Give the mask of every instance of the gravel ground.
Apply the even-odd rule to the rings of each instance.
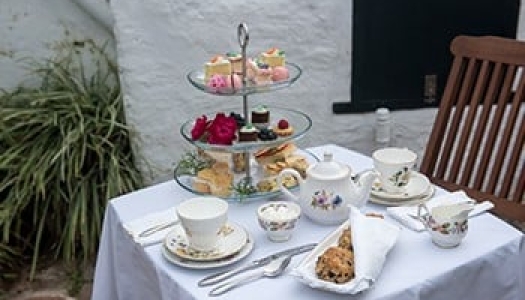
[[[83,279],[73,279],[69,269],[58,263],[38,271],[33,280],[29,281],[26,272],[21,276],[20,280],[10,285],[7,291],[0,292],[0,299],[3,300],[90,300],[91,296],[93,272],[93,267],[86,267],[83,272]],[[75,295],[68,295],[73,286],[77,286]]]

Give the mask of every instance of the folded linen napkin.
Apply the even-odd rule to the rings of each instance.
[[[414,218],[417,214],[418,206],[401,206],[397,207],[387,207],[387,213],[399,222],[408,228],[420,232],[425,230],[424,225],[418,220]],[[438,205],[444,205],[457,203],[467,201],[474,201],[463,191],[457,191],[433,198],[424,204],[429,208],[429,210]],[[494,204],[488,200],[475,205],[473,210],[469,214],[469,218],[476,216],[493,208]]]
[[[150,235],[146,236],[140,236],[144,231],[154,227],[172,223],[177,221],[176,207],[171,207],[171,208],[158,212],[148,214],[144,216],[134,220],[124,223],[123,226],[127,232],[131,235],[135,242],[143,246],[147,246],[161,242],[166,236],[169,230],[173,229],[173,226],[169,226],[157,231]]]
[[[304,283],[311,287],[330,291],[343,294],[356,294],[369,288],[374,284],[381,271],[389,251],[395,244],[399,234],[400,228],[388,222],[381,218],[365,216],[358,209],[352,208],[350,214],[350,219],[343,224],[330,234],[311,251],[291,273]],[[352,236],[352,243],[354,250],[355,274],[355,278],[348,282],[343,284],[338,284],[322,280],[317,277],[315,273],[315,269],[317,258],[327,249],[332,246],[336,246],[341,233],[350,225]]]

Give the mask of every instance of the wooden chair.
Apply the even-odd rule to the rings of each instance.
[[[521,72],[525,65],[525,42],[498,37],[488,36],[481,37],[459,36],[451,42],[451,50],[454,58],[433,128],[421,164],[420,171],[434,183],[449,190],[463,189],[470,196],[478,200],[490,200],[495,204],[494,213],[514,224],[525,224],[525,206],[524,202],[525,178],[525,75]]]

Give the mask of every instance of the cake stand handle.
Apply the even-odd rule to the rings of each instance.
[[[246,24],[244,23],[240,23],[238,27],[238,37],[239,45],[244,52],[248,44],[249,39],[248,28]]]
[[[242,83],[244,88],[248,82],[246,78],[247,74],[246,69],[247,69],[246,60],[246,50],[249,40],[248,26],[244,23],[240,23],[238,27],[237,36],[238,34],[238,41],[241,49],[242,63]],[[253,186],[252,181],[251,174],[250,157],[250,153],[247,151],[245,151],[245,173],[246,171],[245,179],[249,185]],[[246,93],[243,96],[243,114],[245,119],[247,123],[251,122],[248,113],[248,99]]]

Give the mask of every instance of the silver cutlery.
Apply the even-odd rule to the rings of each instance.
[[[285,270],[291,261],[292,257],[290,254],[282,259],[278,259],[274,260],[265,266],[260,271],[245,277],[238,278],[230,281],[224,284],[218,286],[210,291],[208,295],[211,296],[218,296],[223,294],[239,286],[263,277],[274,278],[280,276]]]
[[[242,266],[229,270],[217,273],[210,275],[204,278],[198,282],[198,286],[206,286],[218,283],[240,273],[261,267],[268,265],[271,262],[275,260],[284,256],[291,256],[300,254],[311,250],[318,244],[314,243],[304,245],[284,250],[267,256],[253,261],[246,265]]]
[[[147,237],[155,233],[174,226],[178,224],[179,222],[179,220],[174,220],[176,221],[167,222],[155,225],[144,230],[138,234],[138,237]]]

